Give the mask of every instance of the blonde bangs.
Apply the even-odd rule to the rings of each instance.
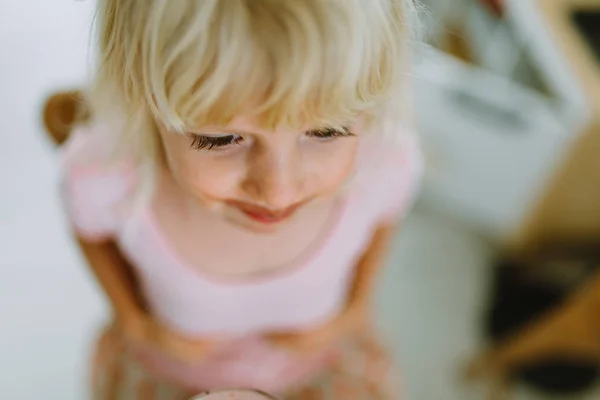
[[[408,33],[400,0],[205,0],[201,1],[183,0],[103,0],[104,6],[100,16],[103,21],[102,43],[103,63],[99,76],[105,88],[109,82],[120,92],[127,108],[138,109],[143,103],[163,123],[174,130],[179,131],[207,126],[225,126],[238,115],[251,116],[264,127],[270,129],[283,126],[296,128],[319,125],[337,126],[350,122],[359,115],[374,116],[400,93],[402,53]]]

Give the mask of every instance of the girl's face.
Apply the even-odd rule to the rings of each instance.
[[[314,128],[303,131],[279,130],[274,132],[260,129],[248,119],[237,118],[227,127],[216,128],[208,127],[195,130],[185,135],[175,134],[158,125],[165,151],[168,168],[175,180],[183,190],[210,210],[241,226],[258,231],[273,231],[292,218],[299,209],[313,201],[334,195],[352,171],[358,145],[358,139],[351,127],[339,130],[327,128]]]

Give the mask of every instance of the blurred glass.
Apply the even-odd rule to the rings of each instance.
[[[252,390],[223,390],[225,391],[220,391],[202,394],[189,400],[276,400],[276,398],[264,393]]]

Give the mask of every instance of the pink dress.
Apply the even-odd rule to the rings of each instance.
[[[302,357],[271,346],[261,339],[261,333],[276,330],[299,330],[315,327],[333,317],[343,309],[357,262],[367,248],[376,229],[383,224],[394,222],[405,214],[412,202],[417,186],[420,169],[420,156],[415,142],[410,140],[397,148],[388,148],[372,160],[366,176],[362,176],[343,198],[323,240],[294,266],[262,278],[231,282],[205,275],[182,259],[173,249],[157,223],[149,206],[135,206],[133,190],[137,179],[133,166],[124,161],[111,161],[105,126],[96,123],[77,128],[62,149],[64,173],[64,199],[69,217],[77,233],[88,240],[113,238],[134,267],[151,311],[161,322],[189,338],[216,337],[227,343],[197,364],[184,364],[148,349],[134,349],[131,356],[150,376],[159,377],[177,386],[200,390],[217,388],[250,387],[280,394],[302,382],[308,382],[329,366],[330,354],[326,352]]]

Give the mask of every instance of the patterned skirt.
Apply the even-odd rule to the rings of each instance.
[[[277,399],[286,400],[396,400],[400,398],[396,390],[398,377],[393,372],[391,357],[388,351],[371,335],[365,335],[345,342],[338,358],[332,366],[307,386],[282,394],[276,394]],[[151,374],[125,351],[119,336],[113,330],[106,330],[98,341],[92,367],[92,386],[93,400],[188,400],[197,394]]]

